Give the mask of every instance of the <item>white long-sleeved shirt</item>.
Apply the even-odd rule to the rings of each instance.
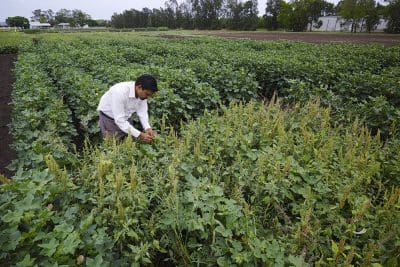
[[[102,112],[113,119],[117,126],[124,132],[132,135],[137,138],[141,132],[132,126],[128,121],[132,114],[136,112],[143,128],[146,129],[150,128],[149,121],[147,100],[143,100],[135,97],[135,81],[130,81],[128,82],[123,82],[113,85],[101,98],[97,110]]]

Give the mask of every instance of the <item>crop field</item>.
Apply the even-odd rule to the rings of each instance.
[[[15,79],[12,90],[12,110],[10,126],[16,158],[8,168],[16,174],[10,179],[0,174],[0,265],[9,266],[333,266],[400,266],[400,66],[400,46],[341,44],[312,44],[304,42],[240,40],[206,37],[168,39],[131,33],[84,33],[21,35],[0,32],[0,53],[17,53],[13,72]],[[103,93],[115,83],[135,79],[144,72],[156,76],[160,89],[149,102],[150,122],[159,134],[151,144],[144,144],[128,138],[123,142],[101,137],[96,108]]]

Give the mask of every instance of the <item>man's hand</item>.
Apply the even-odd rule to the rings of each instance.
[[[145,132],[144,132],[140,133],[140,134],[138,138],[139,140],[145,143],[150,143],[152,141],[153,137],[149,134]]]
[[[152,128],[147,128],[146,130],[145,128],[145,133],[149,134],[153,139],[156,135],[156,132],[151,129]]]

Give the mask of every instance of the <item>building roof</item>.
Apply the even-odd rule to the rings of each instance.
[[[51,27],[51,24],[47,23],[34,22],[30,22],[30,26],[44,26]]]
[[[8,27],[8,24],[5,22],[0,22],[0,27]]]
[[[60,23],[57,25],[62,26],[70,26],[70,23]]]

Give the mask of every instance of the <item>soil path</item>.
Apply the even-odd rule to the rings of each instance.
[[[9,147],[12,143],[12,137],[9,132],[8,124],[10,123],[11,119],[11,95],[12,85],[14,81],[14,78],[12,73],[13,63],[16,59],[16,55],[9,54],[1,55],[0,53],[0,174],[10,177],[14,174],[7,169],[6,170],[6,166],[11,163],[12,160],[16,158],[16,152]]]

